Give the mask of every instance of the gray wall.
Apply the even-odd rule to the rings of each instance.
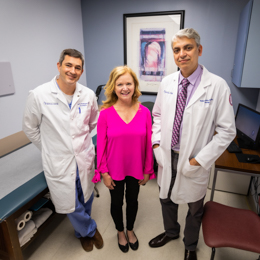
[[[259,113],[260,111],[260,92],[259,90],[258,102],[257,103],[256,109]]]
[[[124,61],[123,54],[123,13],[130,13],[153,12],[175,10],[185,10],[185,20],[184,27],[193,27],[200,33],[203,47],[203,53],[200,59],[200,63],[206,66],[208,70],[224,78],[227,82],[231,89],[233,100],[234,110],[236,111],[239,102],[256,109],[259,89],[244,89],[238,88],[231,82],[231,73],[233,66],[240,12],[249,0],[187,0],[183,1],[177,0],[109,0],[96,0],[94,1],[82,0],[82,10],[84,37],[85,56],[87,61],[86,68],[88,86],[94,90],[98,85],[106,83],[110,72],[115,66],[122,65]],[[142,96],[141,101],[149,100],[154,101],[156,96]]]
[[[15,95],[0,97],[0,139],[22,130],[22,117],[25,103],[29,90],[41,84],[51,80],[58,72],[56,65],[61,51],[66,48],[76,48],[84,53],[81,5],[80,0],[7,0],[0,0],[0,61],[7,61],[11,62],[13,76],[15,88]],[[80,82],[86,85],[86,75],[83,74]]]
[[[86,63],[86,72],[82,76],[80,82],[85,85],[87,76],[87,82],[89,87],[95,90],[98,85],[106,83],[110,72],[114,66],[123,65],[123,13],[132,13],[177,10],[185,10],[185,27],[193,27],[200,32],[204,49],[200,62],[212,72],[221,76],[228,82],[232,92],[235,112],[239,102],[254,108],[257,104],[258,94],[258,89],[239,89],[231,83],[231,72],[233,64],[237,31],[240,12],[249,0],[195,0],[187,0],[183,1],[177,0],[97,0],[93,1],[85,0],[7,0],[0,0],[0,61],[7,61],[11,62],[16,94],[0,97],[0,139],[17,132],[21,131],[21,125],[24,106],[29,90],[53,78],[57,71],[56,65],[61,50],[65,48],[75,48],[85,53]],[[155,96],[142,96],[140,101],[155,100]]]

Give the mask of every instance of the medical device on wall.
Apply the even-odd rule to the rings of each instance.
[[[258,149],[259,147],[260,135],[260,113],[250,108],[245,106],[246,105],[239,104],[236,115],[235,123],[236,123],[237,136],[238,136],[237,140],[240,148],[254,149]]]
[[[15,93],[14,83],[12,73],[11,66],[10,62],[0,62],[0,96],[3,96],[13,94]]]

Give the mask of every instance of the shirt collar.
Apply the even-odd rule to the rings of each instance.
[[[202,69],[201,65],[198,65],[197,69],[187,78],[189,80],[190,84],[194,86],[198,78],[201,74],[202,73]],[[179,86],[184,78],[182,74],[181,73],[180,71],[179,82]]]
[[[76,88],[74,94],[73,94],[74,96],[75,92],[81,92],[82,88],[80,85],[80,83],[79,85],[77,81],[76,86]],[[60,88],[58,84],[57,79],[59,79],[59,75],[58,74],[55,78],[56,85],[59,90],[63,93]]]

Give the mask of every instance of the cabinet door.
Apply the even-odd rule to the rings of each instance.
[[[260,88],[259,76],[260,72],[260,61],[259,63],[260,57],[260,31],[259,27],[260,23],[260,0],[254,0],[252,8],[250,24],[246,50],[242,80],[241,87],[256,88]]]
[[[253,4],[253,0],[251,0],[246,6],[243,10],[240,15],[240,19],[239,24],[237,37],[236,48],[234,64],[233,70],[232,81],[236,86],[241,87],[242,76],[243,74],[244,62],[246,53],[247,45],[249,30],[251,14]]]

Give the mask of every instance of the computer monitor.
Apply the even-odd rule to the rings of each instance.
[[[238,139],[237,137],[237,140],[240,148],[254,149],[258,149],[259,147],[260,133],[260,113],[250,108],[245,106],[246,105],[239,104],[237,111],[235,120]]]

